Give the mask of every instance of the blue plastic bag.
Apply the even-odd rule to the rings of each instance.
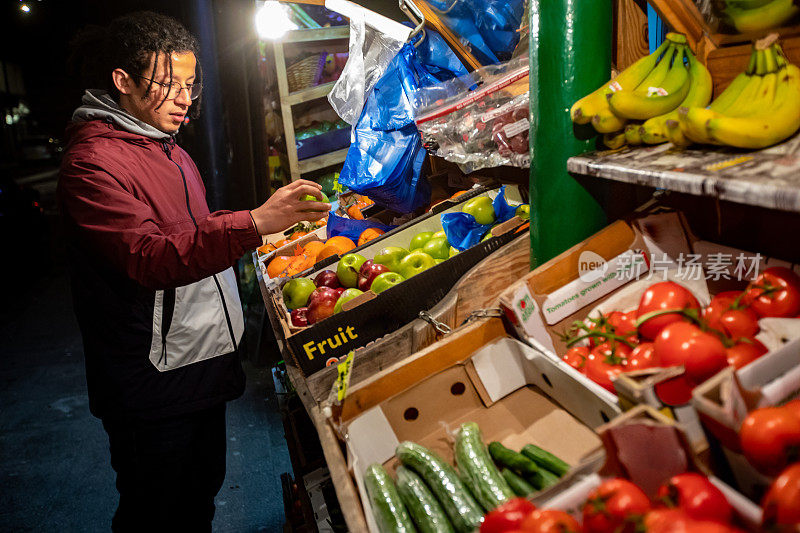
[[[492,226],[509,220],[515,215],[516,207],[509,205],[505,197],[505,185],[493,201],[493,206],[496,220],[493,224],[485,225],[479,224],[471,214],[460,212],[445,213],[441,215],[442,226],[449,244],[460,251],[467,249],[479,243],[482,238],[491,230]]]
[[[350,239],[355,243],[357,243],[361,234],[368,228],[376,228],[387,232],[397,227],[395,226],[389,226],[375,221],[365,220],[356,220],[338,216],[330,212],[326,226],[328,239],[335,236],[344,236]]]
[[[461,75],[466,71],[442,39],[437,40],[433,31],[420,46],[421,52],[407,43],[394,58],[367,98],[358,121],[353,129],[352,142],[339,178],[341,184],[372,199],[379,205],[403,213],[412,212],[430,202],[430,185],[421,173],[426,153],[423,149],[420,136],[415,124],[411,97],[417,89],[439,83],[443,77]],[[435,74],[428,70],[422,60],[431,64]],[[449,71],[457,66],[461,68],[457,72]]]
[[[492,64],[510,59],[511,55],[519,40],[519,32],[524,10],[524,0],[501,1],[497,0],[431,0],[430,4],[437,10],[445,25],[461,38],[469,42],[472,53],[484,65]]]

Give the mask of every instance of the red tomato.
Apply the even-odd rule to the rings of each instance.
[[[742,293],[739,291],[725,291],[714,296],[709,304],[703,311],[703,317],[710,328],[722,331],[723,327],[720,321],[722,314],[731,309],[731,308]]]
[[[642,526],[636,529],[639,531],[644,531],[648,533],[677,533],[684,530],[687,523],[692,520],[682,509],[657,509],[651,511],[646,514],[642,522]]]
[[[624,479],[616,478],[603,483],[589,494],[586,502],[583,507],[583,528],[586,533],[626,533],[635,531],[635,520],[637,516],[644,515],[650,508],[649,500],[642,490],[634,484]]]
[[[763,527],[764,531],[788,532],[792,531],[796,532],[800,526],[800,463],[795,463],[784,470],[773,482],[762,501],[763,517]]]
[[[480,533],[501,533],[519,529],[524,519],[537,508],[525,498],[518,497],[510,500],[486,514],[480,528]]]
[[[607,315],[608,321],[613,328],[613,332],[618,335],[626,337],[637,334],[636,322],[637,318],[637,311],[634,310],[627,313],[623,313],[619,311],[615,311]]]
[[[729,337],[735,340],[741,338],[750,338],[757,334],[760,330],[758,322],[758,315],[752,310],[748,308],[734,309],[726,311],[722,314],[719,320],[723,332]]]
[[[626,370],[627,362],[627,358],[631,355],[632,351],[627,345],[620,343],[615,343],[613,349],[611,343],[606,342],[592,349],[591,355],[587,360],[585,366],[585,373],[590,379],[612,392],[615,391],[612,378]]]
[[[647,289],[642,296],[637,311],[639,321],[647,314],[653,312],[671,310],[699,309],[699,304],[690,291],[677,283],[670,281],[665,281],[654,284]],[[684,320],[683,316],[679,313],[667,313],[649,319],[640,324],[638,329],[640,336],[653,341],[663,328],[672,323]]]
[[[800,417],[798,417],[796,406],[786,406],[780,407],[766,407],[754,410],[747,416],[742,425],[739,432],[740,441],[743,453],[747,459],[758,471],[770,476],[776,475],[792,461],[797,460],[800,449]]]
[[[687,322],[677,322],[670,324],[661,331],[654,343],[655,354],[663,367],[684,366],[687,379],[696,386],[728,366],[725,347],[719,339],[712,333],[704,332],[698,327]]]
[[[660,487],[656,497],[668,507],[678,507],[694,520],[708,520],[726,523],[731,520],[732,508],[722,492],[705,476],[691,472],[674,476],[666,483]]]
[[[535,510],[524,520],[521,526],[522,530],[527,532],[542,533],[581,533],[581,528],[577,521],[564,511],[547,509],[545,510]]]
[[[745,298],[747,304],[761,317],[793,317],[800,312],[800,277],[789,268],[781,267],[770,267],[757,277],[749,286]]]
[[[570,349],[562,358],[562,360],[575,369],[583,373],[585,370],[586,361],[590,354],[590,349],[585,346],[578,346]]]
[[[753,338],[746,338],[739,342],[733,346],[726,349],[728,363],[738,369],[743,367],[767,353],[768,349],[759,341]]]
[[[640,370],[659,366],[659,361],[655,354],[654,344],[649,342],[645,342],[636,346],[628,358],[627,367],[626,371]]]

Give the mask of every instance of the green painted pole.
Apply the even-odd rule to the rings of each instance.
[[[544,263],[603,227],[607,221],[603,209],[604,199],[593,196],[566,170],[567,158],[596,148],[594,136],[587,129],[574,130],[569,114],[572,104],[607,81],[610,75],[612,31],[612,0],[530,0],[530,114],[532,121],[530,140],[531,158],[530,172],[531,228],[531,268]]]

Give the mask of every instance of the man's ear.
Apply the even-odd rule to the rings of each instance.
[[[122,69],[117,68],[112,73],[112,78],[115,86],[120,94],[132,94],[135,84],[132,77]]]

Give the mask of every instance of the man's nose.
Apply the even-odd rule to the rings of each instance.
[[[187,87],[181,87],[178,94],[175,99],[175,102],[180,105],[192,106],[192,102],[190,94],[191,89]]]

